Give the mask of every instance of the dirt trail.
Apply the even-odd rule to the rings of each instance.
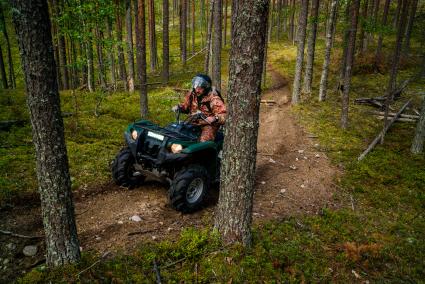
[[[290,93],[287,82],[279,73],[269,70],[273,78],[273,85],[263,96],[263,100],[272,100],[277,103],[269,105],[261,104],[256,179],[256,191],[254,203],[254,222],[258,223],[267,220],[303,214],[317,214],[321,208],[332,205],[331,197],[334,191],[332,181],[337,171],[335,167],[331,166],[326,156],[317,150],[314,139],[309,137],[297,123],[291,114],[289,102]],[[218,198],[217,189],[212,193],[207,207],[199,212],[187,215],[180,214],[169,207],[165,187],[155,182],[150,182],[133,190],[127,190],[109,183],[94,189],[77,191],[75,198],[76,217],[82,250],[113,251],[122,250],[131,252],[141,240],[153,240],[172,239],[178,236],[182,228],[193,226],[201,227],[212,223],[215,205]],[[31,235],[42,235],[42,226],[39,207],[16,207],[7,211],[0,211],[0,217],[3,229]],[[7,243],[16,242],[17,250],[16,258],[25,258],[20,252],[25,244],[34,243],[30,240],[16,240],[0,235],[2,255]],[[142,219],[139,223],[128,219],[134,215],[139,215]],[[43,252],[39,252],[29,263],[41,258]],[[42,240],[38,243],[42,246]]]

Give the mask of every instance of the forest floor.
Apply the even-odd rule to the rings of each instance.
[[[316,136],[308,133],[298,124],[290,111],[290,90],[286,79],[270,67],[269,71],[272,78],[272,85],[263,95],[262,100],[273,101],[273,103],[261,103],[257,163],[256,183],[254,203],[254,224],[270,220],[279,220],[290,216],[319,214],[323,208],[334,208],[338,206],[332,198],[335,189],[334,180],[339,171],[329,160],[316,141]],[[192,227],[201,228],[212,224],[215,205],[218,199],[218,189],[212,192],[207,207],[193,214],[180,214],[168,206],[166,186],[153,181],[148,181],[143,186],[130,190],[118,187],[111,182],[94,187],[78,190],[74,193],[76,218],[80,242],[83,251],[112,252],[124,251],[129,254],[140,242],[147,241],[174,240],[179,236],[183,228]],[[13,270],[2,271],[1,281],[16,277],[22,272],[26,271],[44,259],[43,239],[36,240],[16,238],[0,234],[0,242],[16,247],[15,259],[8,259],[13,265]],[[31,236],[39,236],[43,235],[40,207],[29,203],[0,211],[3,229]],[[21,253],[24,245],[38,245],[38,251],[35,257],[26,257]],[[137,214],[142,221],[136,222],[129,219]]]

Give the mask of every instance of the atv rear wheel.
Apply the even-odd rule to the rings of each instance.
[[[172,207],[178,211],[185,213],[193,212],[201,208],[206,195],[210,187],[211,181],[207,171],[202,165],[192,165],[182,169],[176,173],[169,189],[169,199]]]
[[[136,186],[142,184],[146,177],[134,169],[135,159],[128,147],[122,149],[117,155],[112,165],[112,176],[116,184],[125,187],[132,188]]]

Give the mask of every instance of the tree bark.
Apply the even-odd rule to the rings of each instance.
[[[221,90],[221,56],[222,34],[222,0],[214,0],[214,33],[213,42],[212,65],[212,82],[214,86]]]
[[[383,32],[381,31],[380,30],[379,34],[376,52],[375,55],[375,68],[378,69],[377,66],[378,62],[380,61],[382,56],[381,54],[383,38]],[[390,2],[392,0],[386,0],[384,6],[383,17],[382,21],[382,25],[383,27],[387,25],[388,14],[389,10]]]
[[[410,42],[411,34],[413,27],[413,25],[417,8],[418,0],[413,0],[410,11],[409,16],[405,38],[404,51],[406,54],[409,53],[410,49]]]
[[[346,66],[345,71],[343,88],[342,95],[342,101],[341,122],[341,126],[344,130],[348,128],[348,121],[349,99],[349,93],[350,89],[352,72],[352,68],[354,63],[355,47],[356,37],[358,21],[358,16],[360,4],[360,0],[352,0],[351,9],[350,7],[351,13],[350,11],[351,17],[351,25],[348,44],[347,53]]]
[[[127,36],[126,34],[127,42],[127,53],[129,70],[128,79],[128,84],[129,92],[134,92],[134,63],[133,42],[132,20],[132,17],[131,0],[126,0],[126,26]]]
[[[3,53],[0,45],[0,68],[2,83],[4,89],[8,89],[7,75],[6,74],[4,62],[3,57]]]
[[[358,41],[359,45],[358,50],[359,51],[361,55],[365,52],[365,38],[366,40],[365,33],[365,27],[367,19],[368,13],[369,4],[369,0],[364,0],[360,21],[359,30],[359,37]]]
[[[113,91],[114,90],[116,90],[116,76],[115,57],[114,46],[113,42],[112,33],[112,23],[110,18],[108,17],[106,20],[106,26],[108,41],[110,42],[110,46],[108,46],[109,50],[108,50],[110,65],[111,81]]]
[[[291,3],[291,14],[290,23],[289,38],[292,43],[294,43],[295,35],[295,0],[292,0]]]
[[[148,115],[148,106],[147,83],[147,75],[146,68],[147,70],[146,55],[146,39],[145,6],[145,0],[134,0],[135,20],[136,46],[137,52],[136,50],[137,71],[138,79],[140,86],[140,111],[141,117],[146,119]]]
[[[403,41],[404,34],[406,29],[406,22],[409,4],[409,0],[402,0],[401,15],[397,31],[397,37],[391,64],[391,68],[389,80],[387,90],[387,94],[385,104],[385,114],[384,125],[387,125],[388,121],[387,120],[389,108],[390,103],[393,101],[393,95],[397,85],[397,77],[399,64],[401,53],[401,49]]]
[[[230,58],[228,101],[229,108],[225,136],[223,155],[221,188],[216,213],[215,226],[223,236],[223,240],[227,243],[238,241],[249,247],[252,240],[251,230],[254,185],[259,119],[259,111],[261,87],[261,73],[264,56],[268,10],[268,0],[242,0],[232,2],[232,44]]]
[[[417,123],[414,138],[412,142],[411,151],[414,154],[418,154],[423,152],[425,135],[425,96],[422,101],[422,105],[421,112],[419,119]]]
[[[329,20],[328,21],[326,31],[327,31],[326,36],[326,47],[323,66],[322,71],[319,92],[319,101],[325,101],[327,94],[328,82],[328,78],[330,59],[334,36],[336,24],[336,20],[338,4],[338,0],[332,0]]]
[[[350,2],[346,2],[345,14],[344,12],[345,17],[344,21],[346,22],[346,27],[344,31],[343,48],[343,53],[341,59],[339,74],[339,78],[337,86],[336,91],[343,90],[345,72],[347,61],[348,44],[350,33],[349,25],[350,17]]]
[[[180,0],[181,2],[181,58],[183,66],[187,65],[186,64],[187,56],[187,0]]]
[[[158,63],[157,48],[155,24],[155,10],[154,1],[152,0],[148,0],[148,5],[149,13],[148,11],[149,18],[148,23],[149,21],[149,29],[148,27],[149,33],[150,53],[150,64],[151,70],[155,72],[157,68]]]
[[[310,28],[310,34],[308,40],[306,69],[305,72],[304,80],[303,93],[307,94],[311,94],[312,90],[313,73],[315,54],[315,48],[318,22],[319,0],[313,0],[312,4]]]
[[[129,90],[128,89],[127,74],[126,70],[125,63],[124,51],[122,46],[123,42],[122,32],[123,32],[122,22],[122,18],[121,5],[119,0],[115,0],[116,18],[116,33],[118,45],[117,44],[118,55],[119,75],[122,82],[123,82],[125,91]]]
[[[0,20],[2,24],[3,34],[6,41],[7,55],[8,59],[9,73],[9,86],[14,89],[16,88],[16,80],[14,70],[14,66],[12,56],[11,47],[9,38],[6,26],[6,24],[4,16],[3,9],[2,5],[0,5]]]
[[[307,20],[309,0],[301,0],[301,8],[298,25],[297,44],[298,44],[297,51],[297,57],[296,61],[294,81],[293,85],[292,102],[293,106],[299,102],[301,90],[301,79],[302,71],[304,56],[304,51],[306,31]]]
[[[86,42],[87,63],[87,83],[89,92],[93,92],[95,91],[94,74],[93,52],[93,45],[92,40],[90,37]]]
[[[397,3],[396,9],[393,20],[393,28],[396,29],[397,29],[398,24],[400,17],[400,13],[403,0],[398,0]]]
[[[212,43],[211,45],[212,36],[213,20],[214,12],[213,14],[214,9],[215,1],[213,0],[211,1],[210,2],[210,18],[208,22],[207,39],[206,52],[204,66],[204,71],[207,75],[209,72],[210,61],[211,53],[211,49]]]
[[[68,263],[77,262],[80,258],[79,244],[76,225],[75,221],[67,154],[64,135],[64,130],[60,107],[60,101],[56,76],[56,65],[54,59],[50,24],[47,4],[46,0],[12,0],[12,4],[14,11],[13,18],[16,29],[24,73],[27,96],[27,101],[32,126],[33,140],[36,152],[37,175],[46,243],[47,256],[46,261],[49,266],[56,266]]]
[[[96,47],[98,66],[98,72],[102,90],[106,91],[107,87],[105,75],[105,71],[103,59],[103,45],[102,47],[103,36],[98,27],[98,26],[96,22],[95,32],[96,36]]]
[[[168,83],[169,79],[169,0],[163,0],[163,35],[162,33],[163,39],[163,70],[162,75],[164,83]]]
[[[223,43],[225,47],[227,44],[227,28],[228,10],[228,0],[224,0],[224,10],[223,31]]]

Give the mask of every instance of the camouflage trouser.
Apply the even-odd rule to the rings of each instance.
[[[202,127],[202,131],[199,140],[200,142],[211,141],[213,141],[219,128],[220,127],[210,125],[206,125]]]

